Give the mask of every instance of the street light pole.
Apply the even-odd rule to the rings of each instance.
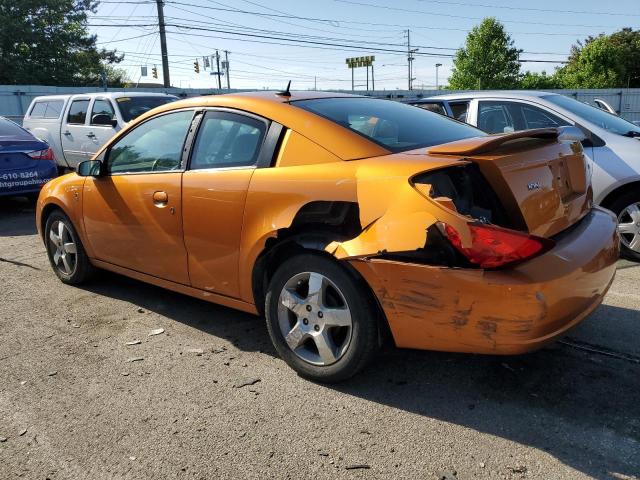
[[[439,90],[439,83],[438,70],[442,65],[441,63],[437,63],[435,64],[436,72],[436,90]]]

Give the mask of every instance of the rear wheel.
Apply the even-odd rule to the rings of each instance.
[[[45,228],[45,241],[50,262],[55,273],[62,282],[69,284],[79,284],[85,281],[93,274],[94,269],[88,258],[78,235],[70,220],[63,212],[56,210],[48,216]]]
[[[620,235],[621,247],[621,255],[629,260],[640,261],[640,194],[636,192],[629,192],[617,198],[610,206],[611,210],[618,216],[618,231]]]
[[[268,331],[276,349],[285,362],[304,377],[321,382],[337,382],[351,377],[364,367],[376,352],[378,333],[376,311],[367,292],[354,277],[335,261],[315,254],[301,254],[288,260],[280,266],[272,278],[266,297],[265,308]]]

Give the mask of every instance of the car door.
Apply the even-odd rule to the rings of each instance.
[[[184,246],[182,225],[183,217],[181,186],[184,162],[183,156],[188,134],[193,129],[194,110],[182,110],[161,114],[144,121],[115,142],[104,154],[103,167],[104,174],[98,177],[87,177],[84,185],[83,204],[84,227],[96,259],[164,279],[188,285],[187,254]]]
[[[116,133],[115,127],[109,124],[99,123],[95,121],[97,115],[105,115],[114,120],[116,119],[115,109],[108,98],[95,98],[91,105],[90,114],[88,118],[89,128],[87,134],[88,141],[85,145],[86,149],[85,154],[86,158],[91,158],[99,149],[103,145]]]
[[[64,156],[68,163],[72,168],[76,168],[79,163],[87,159],[86,152],[86,145],[89,140],[86,122],[90,99],[88,98],[74,98],[71,102],[68,110],[65,116],[62,120],[61,129],[61,143]]]
[[[247,191],[253,173],[264,155],[270,156],[263,146],[271,122],[256,116],[225,110],[208,110],[202,117],[190,157],[189,167],[183,177],[184,242],[188,252],[189,275],[193,287],[232,297],[239,297],[238,272],[240,239]]]

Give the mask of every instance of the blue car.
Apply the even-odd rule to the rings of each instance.
[[[0,117],[0,196],[15,195],[35,197],[45,183],[57,176],[57,166],[53,152],[48,144],[37,139],[30,133],[15,123],[3,117]]]

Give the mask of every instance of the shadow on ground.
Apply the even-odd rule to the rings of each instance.
[[[0,237],[32,235],[36,233],[35,216],[35,201],[24,197],[8,197],[0,196],[0,219],[2,219],[0,226]]]
[[[546,451],[564,463],[595,478],[609,478],[611,472],[632,476],[640,472],[640,364],[573,349],[557,343],[538,352],[518,357],[496,357],[389,349],[380,355],[373,365],[352,380],[336,386],[326,386],[342,393],[412,413],[456,424]],[[243,351],[259,351],[275,355],[262,319],[105,272],[85,289],[95,293],[124,300],[231,342]],[[612,320],[621,315],[639,315],[637,311],[603,305],[600,312]],[[618,335],[637,340],[638,331],[621,332]]]

